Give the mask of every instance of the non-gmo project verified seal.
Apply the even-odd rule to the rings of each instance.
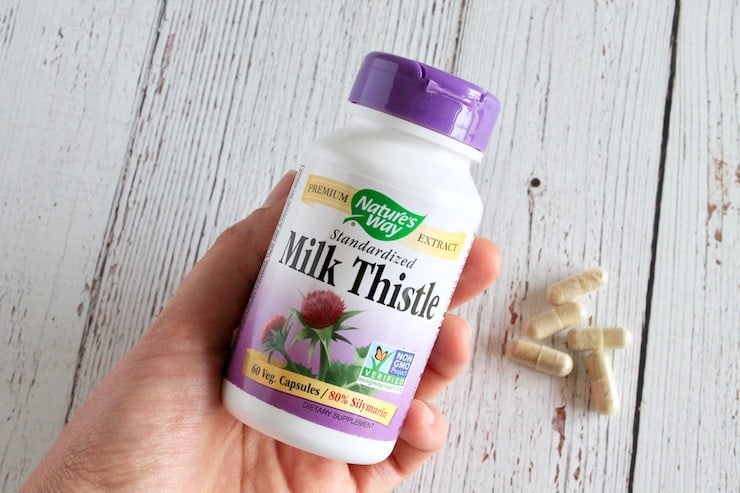
[[[388,345],[374,341],[370,347],[359,376],[357,382],[361,384],[378,390],[396,393],[401,393],[414,358],[416,354],[404,351]]]

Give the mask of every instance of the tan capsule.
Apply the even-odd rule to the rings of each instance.
[[[586,318],[588,314],[585,306],[577,302],[569,302],[536,315],[529,320],[525,328],[528,335],[534,339],[539,340],[580,322]]]
[[[590,292],[598,289],[606,283],[608,275],[601,267],[596,267],[585,271],[577,275],[572,276],[555,283],[549,286],[546,291],[546,297],[549,302],[554,305],[560,305],[573,300]]]
[[[588,357],[586,361],[587,371],[590,382],[592,407],[601,414],[610,415],[614,414],[618,409],[618,397],[611,366],[607,356],[603,351],[593,351]]]
[[[555,376],[566,376],[572,371],[573,365],[572,358],[567,353],[522,339],[516,339],[509,343],[506,353],[509,358],[516,362],[542,372]]]
[[[568,332],[567,339],[569,349],[576,351],[598,350],[611,349],[619,349],[628,347],[632,341],[632,335],[628,329],[621,327],[589,327],[587,328],[576,328],[572,329]]]

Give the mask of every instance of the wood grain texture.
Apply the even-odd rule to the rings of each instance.
[[[494,135],[493,148],[475,174],[487,208],[480,233],[498,240],[504,253],[503,273],[494,288],[465,312],[476,329],[474,357],[468,374],[449,390],[442,403],[452,425],[447,447],[415,477],[413,491],[626,491],[629,473],[640,341],[627,350],[611,352],[623,411],[607,419],[589,408],[590,392],[583,358],[574,354],[575,371],[565,379],[553,378],[515,364],[502,356],[506,341],[522,336],[526,319],[548,307],[543,293],[547,284],[599,264],[611,274],[608,286],[582,300],[592,314],[589,323],[625,325],[639,337],[645,311],[664,109],[670,61],[670,39],[673,5],[666,1],[624,5],[586,2],[561,4],[532,1],[493,5],[488,2],[470,2],[464,18],[457,72],[490,88],[503,100],[503,116]],[[545,341],[564,349],[562,335]]]
[[[655,283],[649,328],[639,426],[634,484],[641,491],[690,491],[719,492],[740,491],[740,308],[738,304],[740,261],[739,215],[740,193],[739,91],[740,59],[737,40],[740,15],[739,2],[682,2],[677,40],[676,67],[656,258]]]
[[[0,332],[3,342],[0,352],[0,379],[3,397],[0,401],[0,471],[0,491],[12,491],[41,456],[64,424],[98,255],[127,148],[129,131],[135,106],[141,62],[146,56],[149,30],[157,12],[153,5],[136,5],[132,2],[103,2],[69,5],[19,1],[5,3],[0,9],[0,130],[0,221],[3,238],[0,242]]]
[[[487,207],[480,234],[496,239],[504,252],[504,269],[496,285],[462,312],[474,328],[474,357],[469,371],[438,400],[452,426],[445,449],[397,491],[736,491],[740,486],[738,462],[739,410],[738,206],[740,183],[738,128],[739,1],[571,2],[459,0],[308,1],[266,0],[64,2],[8,0],[0,5],[0,320],[0,412],[0,491],[13,491],[34,466],[65,421],[158,314],[181,279],[221,231],[259,204],[271,185],[297,162],[309,142],[346,122],[343,104],[364,53],[386,50],[439,66],[488,88],[502,100],[504,109],[485,161],[472,171]],[[622,410],[608,419],[591,411],[584,359],[576,355],[574,373],[561,380],[516,365],[502,356],[506,342],[521,335],[525,320],[548,306],[543,293],[547,284],[596,264],[610,272],[608,286],[582,300],[592,313],[588,323],[627,326],[636,336],[632,348],[611,352]],[[563,334],[544,341],[564,350]],[[671,41],[676,4],[679,10],[676,41]]]

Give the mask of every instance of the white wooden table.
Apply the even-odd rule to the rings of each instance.
[[[439,400],[451,424],[446,449],[401,487],[400,491],[737,491],[740,486],[740,300],[738,91],[740,5],[737,0],[615,1],[467,0],[304,1],[0,0],[0,447],[0,491],[13,491],[31,471],[66,421],[120,355],[129,348],[160,310],[185,273],[223,229],[252,210],[311,140],[346,121],[344,102],[363,54],[375,48],[422,60],[485,86],[502,99],[504,110],[485,161],[473,171],[487,210],[479,232],[498,241],[506,258],[497,284],[462,312],[475,328],[475,352],[469,371]],[[505,342],[521,335],[526,319],[546,307],[543,291],[547,283],[597,264],[610,271],[609,286],[586,299],[593,324],[623,324],[634,331],[633,347],[612,353],[622,410],[606,418],[589,409],[589,389],[582,358],[568,378],[553,378],[516,365],[501,355]]]

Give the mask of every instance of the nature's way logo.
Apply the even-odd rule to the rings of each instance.
[[[369,189],[361,189],[354,194],[351,201],[351,215],[344,219],[344,222],[355,221],[373,238],[384,241],[394,241],[405,237],[415,230],[426,216],[417,215],[406,209],[382,193]]]

